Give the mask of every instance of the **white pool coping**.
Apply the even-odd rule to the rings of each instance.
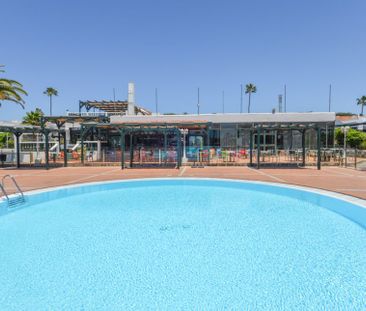
[[[28,191],[24,193],[25,197],[41,193],[54,191],[58,190],[74,188],[86,186],[107,184],[122,183],[145,181],[174,180],[205,180],[233,182],[237,183],[254,184],[265,185],[277,187],[281,188],[294,189],[317,194],[341,200],[361,207],[366,209],[366,200],[365,200],[348,195],[321,189],[302,186],[287,184],[260,181],[242,180],[222,178],[205,178],[183,177],[168,177],[166,178],[145,178],[125,179],[111,180],[107,181],[89,182],[81,183],[70,185],[66,185],[46,188]],[[8,196],[10,198],[16,196],[16,194],[13,194]],[[6,200],[3,196],[1,200]]]

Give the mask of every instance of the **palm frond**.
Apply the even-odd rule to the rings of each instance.
[[[24,108],[24,102],[22,99],[21,101],[11,98],[8,98],[4,99],[4,100],[13,102],[20,105],[24,110],[25,106]]]
[[[25,91],[21,89],[10,87],[12,86],[6,85],[1,85],[0,83],[0,100],[6,101],[10,101],[15,102],[19,104],[24,108],[24,103],[25,103],[23,99],[19,93],[26,95],[27,95]]]
[[[38,125],[40,125],[42,116],[44,115],[41,109],[37,108],[35,109],[37,110],[33,111],[27,112],[25,117],[23,117],[23,124]]]
[[[8,97],[12,97],[19,98],[20,100],[21,96],[12,88],[8,87],[0,87],[0,98],[5,99]]]
[[[19,87],[13,87],[13,89],[17,92],[27,96],[28,94],[25,90]]]
[[[22,95],[28,96],[27,92],[23,89],[23,85],[19,82],[15,80],[4,78],[0,78],[0,100],[5,101],[9,101],[14,102],[20,105],[24,108],[24,104],[25,102],[22,97]],[[0,72],[4,72],[4,70],[2,69],[5,65],[0,65]]]
[[[1,77],[0,82],[10,84],[15,85],[19,87],[23,87],[23,85],[17,81],[15,80],[3,78],[2,79]]]
[[[47,87],[45,91],[43,93],[48,96],[58,96],[58,93],[57,89],[56,89],[52,87]]]
[[[357,105],[366,105],[366,96],[361,96],[361,97],[356,99],[356,101]]]
[[[246,87],[245,93],[247,94],[250,93],[256,93],[257,89],[255,85],[251,83],[247,84],[246,84],[245,88]]]

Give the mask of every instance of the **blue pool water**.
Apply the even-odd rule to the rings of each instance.
[[[0,207],[0,310],[221,310],[225,309],[248,310],[364,310],[366,306],[366,250],[365,209],[337,199],[303,191],[260,184],[207,180],[157,180],[112,183],[63,189],[29,196],[27,205],[9,213],[4,203]]]

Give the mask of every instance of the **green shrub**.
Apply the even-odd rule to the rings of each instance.
[[[14,148],[14,143],[13,134],[11,133],[4,132],[0,132],[0,148],[6,148],[8,146],[10,148]]]
[[[350,128],[347,133],[347,146],[351,148],[366,149],[366,133]],[[335,132],[335,139],[338,146],[343,146],[344,144],[344,134],[341,128],[337,128]]]

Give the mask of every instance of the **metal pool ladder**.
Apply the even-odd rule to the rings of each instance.
[[[0,184],[0,189],[2,192],[8,203],[8,207],[14,207],[20,204],[26,203],[25,202],[25,198],[23,192],[16,181],[14,177],[8,174],[8,175],[3,176],[3,177]],[[5,183],[4,183],[7,178],[9,178],[13,183],[17,191],[13,196],[9,197],[9,196],[5,188]]]

